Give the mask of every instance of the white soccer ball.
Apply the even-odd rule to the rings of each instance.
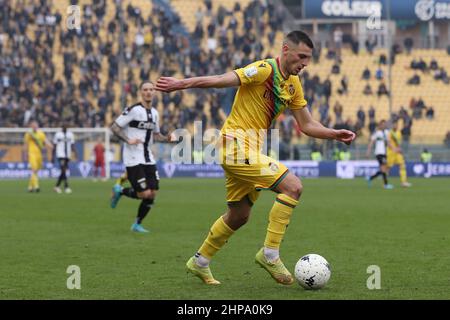
[[[330,266],[326,259],[321,256],[317,254],[307,254],[299,259],[295,267],[295,275],[296,279],[301,286],[306,289],[314,289],[312,290],[323,288],[327,283],[331,275],[331,271]]]

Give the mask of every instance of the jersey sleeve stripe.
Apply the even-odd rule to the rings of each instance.
[[[270,122],[272,122],[275,117],[281,110],[283,105],[279,98],[280,94],[280,83],[279,79],[281,75],[278,69],[276,64],[272,60],[268,60],[272,67],[271,79],[269,83],[271,86],[270,90],[271,89],[273,93],[273,101],[272,105],[273,105],[271,117]]]

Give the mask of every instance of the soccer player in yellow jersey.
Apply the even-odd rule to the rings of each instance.
[[[48,141],[44,132],[38,128],[38,124],[35,120],[30,123],[31,131],[26,133],[24,139],[24,150],[27,155],[28,159],[32,172],[29,182],[28,187],[28,192],[39,192],[40,190],[38,177],[38,173],[42,166],[43,162],[42,151],[46,145],[51,151],[53,145]]]
[[[267,130],[280,113],[289,108],[304,133],[312,137],[326,139],[335,139],[350,144],[355,137],[353,132],[346,130],[335,130],[326,128],[311,118],[298,75],[302,69],[309,64],[314,46],[308,35],[301,31],[293,31],[285,37],[280,56],[275,59],[268,59],[255,62],[243,68],[221,75],[189,78],[180,80],[170,77],[161,77],[156,84],[157,91],[169,92],[190,88],[210,88],[239,87],[233,105],[232,110],[221,131],[221,140],[226,146],[221,149],[222,165],[226,178],[228,210],[213,224],[207,237],[196,254],[186,264],[187,270],[197,276],[207,284],[219,284],[210,271],[209,263],[213,256],[221,249],[236,230],[246,223],[249,218],[253,203],[257,200],[260,190],[266,189],[276,192],[277,196],[269,215],[269,221],[264,246],[256,253],[255,262],[268,271],[271,276],[279,283],[289,285],[295,281],[280,259],[279,249],[293,210],[297,206],[302,190],[302,185],[298,177],[293,174],[281,163],[257,151],[262,138],[258,130]],[[244,133],[257,131],[255,135]],[[234,160],[243,160],[238,163]]]
[[[401,146],[402,136],[400,131],[398,128],[398,122],[399,121],[395,120],[391,129],[388,136],[389,141],[387,153],[387,166],[389,171],[394,165],[399,165],[399,171],[401,183],[402,187],[411,187],[411,183],[407,182],[407,175],[405,161],[404,157],[402,153]]]

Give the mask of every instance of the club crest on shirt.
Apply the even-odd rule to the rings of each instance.
[[[293,84],[290,84],[288,88],[288,91],[290,95],[293,95],[295,93],[295,89]]]
[[[272,162],[270,162],[269,165],[270,170],[274,173],[278,172],[279,168],[277,164]]]

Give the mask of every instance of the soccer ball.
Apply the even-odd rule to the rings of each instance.
[[[326,259],[321,256],[317,254],[307,254],[299,259],[295,267],[295,276],[298,282],[303,288],[308,289],[314,289],[312,290],[323,288],[327,283],[330,277],[331,273],[330,266]]]

